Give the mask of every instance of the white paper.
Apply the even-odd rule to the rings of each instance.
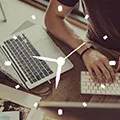
[[[19,111],[15,111],[13,112],[0,112],[0,120],[19,120]]]

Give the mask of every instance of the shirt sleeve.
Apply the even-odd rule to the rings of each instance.
[[[59,2],[67,6],[73,7],[75,4],[79,2],[79,0],[58,0]]]

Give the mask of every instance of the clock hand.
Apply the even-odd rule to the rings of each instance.
[[[65,63],[65,59],[63,57],[59,57],[57,60],[58,68],[57,69],[56,78],[55,83],[56,81],[55,88],[57,89],[60,78],[62,67]]]
[[[46,57],[36,56],[31,56],[34,58],[47,61],[56,62],[57,62],[57,59],[50,58]]]
[[[55,85],[56,90],[57,89],[59,81],[60,81],[60,78],[62,67],[63,66],[59,65],[58,66],[56,74]]]
[[[84,45],[87,43],[85,42],[83,43],[71,52],[63,59],[67,59],[69,57],[75,52],[79,49]]]
[[[65,63],[65,60],[70,56],[84,45],[87,43],[85,42],[83,43],[71,52],[65,57],[63,58],[64,57],[60,57],[57,59],[58,69],[57,67],[56,80],[56,87],[54,88],[57,88],[60,78],[60,74],[61,74],[62,67]]]
[[[64,57],[59,57],[57,60],[58,68],[57,68],[56,81],[56,89],[57,87],[60,79],[60,75],[61,73],[62,67],[65,63],[65,60],[70,56],[84,45],[87,43],[85,42],[83,43],[71,52],[65,57],[63,58]]]

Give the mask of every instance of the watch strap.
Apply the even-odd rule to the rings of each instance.
[[[82,57],[84,53],[90,49],[94,49],[94,47],[92,46],[88,48],[83,51],[80,56]]]
[[[88,50],[92,48],[93,50],[94,48],[94,46],[93,45],[89,43],[85,43],[80,49],[80,56],[82,57],[84,53]]]

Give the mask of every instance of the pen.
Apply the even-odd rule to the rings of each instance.
[[[0,3],[0,7],[4,18],[3,22],[6,22],[7,20],[2,6],[1,1]]]

